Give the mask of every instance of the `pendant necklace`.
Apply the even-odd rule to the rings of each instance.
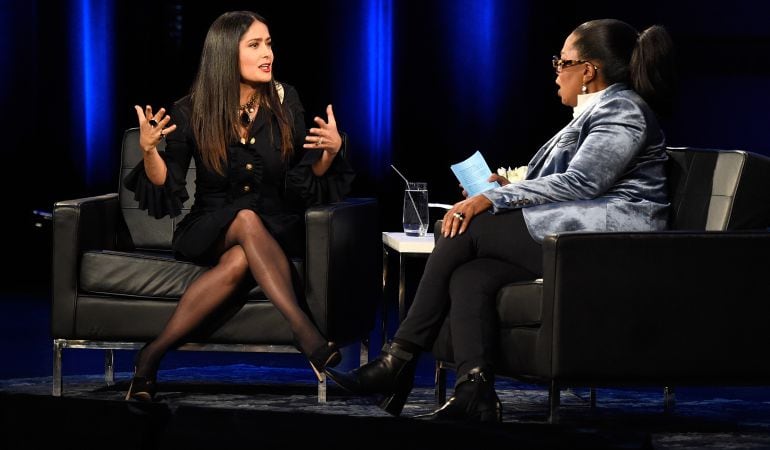
[[[241,123],[244,127],[248,127],[252,121],[251,114],[254,114],[258,94],[256,90],[255,91],[247,103],[239,107],[240,114],[239,115]]]

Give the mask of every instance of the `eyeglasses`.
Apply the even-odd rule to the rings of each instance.
[[[561,73],[564,69],[580,64],[587,63],[591,62],[587,60],[564,60],[557,56],[552,56],[552,65],[554,69],[557,74]],[[600,69],[597,66],[592,64],[593,68],[596,70]]]

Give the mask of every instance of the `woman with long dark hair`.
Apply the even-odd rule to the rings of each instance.
[[[190,94],[176,102],[169,112],[136,106],[144,161],[126,178],[126,186],[134,192],[140,206],[156,217],[179,216],[182,204],[188,197],[184,178],[192,158],[196,165],[196,197],[188,215],[180,221],[173,235],[173,248],[176,257],[213,267],[189,285],[163,331],[137,354],[135,373],[126,399],[152,400],[156,391],[156,375],[163,354],[181,344],[187,336],[229,300],[245,284],[256,282],[288,322],[298,345],[317,374],[338,363],[342,357],[335,344],[326,340],[299,304],[289,256],[304,254],[304,211],[308,205],[341,199],[349,190],[354,174],[343,158],[336,157],[342,145],[331,105],[326,108],[327,120],[317,117],[307,136],[302,105],[294,87],[274,80],[272,40],[265,19],[252,12],[240,11],[222,14],[210,27],[206,37],[197,74]],[[156,145],[165,138],[165,152],[159,152]]]

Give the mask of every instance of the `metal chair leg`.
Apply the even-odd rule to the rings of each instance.
[[[675,397],[675,392],[673,387],[665,386],[663,392],[664,396],[663,407],[665,413],[672,413],[675,407],[676,400]]]
[[[114,351],[111,349],[105,349],[105,370],[104,374],[105,382],[108,386],[112,386],[115,384],[114,373]]]
[[[359,365],[363,365],[369,362],[369,338],[362,338],[360,346],[359,361]]]
[[[436,361],[435,366],[434,381],[435,397],[436,403],[439,407],[444,404],[446,400],[446,369],[442,365],[441,361]]]
[[[559,423],[560,390],[557,382],[551,381],[549,389],[549,412],[548,423],[555,424]]]
[[[327,403],[327,378],[325,373],[321,373],[320,378],[318,382],[318,403]]]
[[[52,394],[53,396],[58,397],[62,395],[62,373],[61,360],[62,356],[61,352],[64,345],[64,340],[58,339],[53,339],[53,361]]]

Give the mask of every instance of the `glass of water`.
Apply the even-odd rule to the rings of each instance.
[[[403,214],[403,220],[402,220],[404,232],[409,236],[425,236],[428,227],[429,213],[427,182],[408,182],[404,193]]]

